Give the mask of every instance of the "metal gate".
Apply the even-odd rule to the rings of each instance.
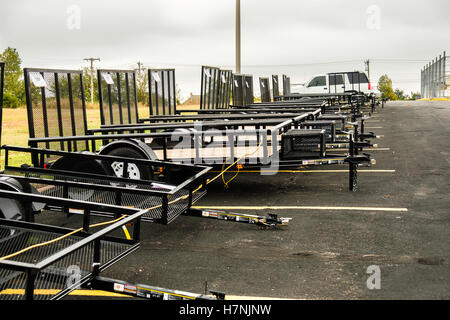
[[[149,89],[149,112],[150,116],[157,115],[176,115],[176,92],[175,69],[148,69]]]
[[[132,124],[138,122],[137,95],[136,94],[136,75],[134,70],[98,70],[98,80],[99,98],[101,122],[102,125],[123,124]]]
[[[291,90],[290,77],[286,76],[288,75],[283,75],[283,94],[284,96],[289,95],[291,94]]]
[[[246,93],[245,95],[245,99],[246,105],[249,105],[254,103],[254,97],[253,80],[253,76],[251,75],[245,75],[245,86],[244,88]]]
[[[261,102],[271,102],[270,93],[270,89],[269,78],[261,78],[261,77],[259,78],[261,97]]]
[[[215,67],[202,66],[201,79],[200,109],[204,110],[217,109],[228,109],[230,104],[232,89],[233,74],[231,70],[225,70]]]
[[[217,102],[216,108],[219,109],[228,109],[230,104],[231,92],[231,86],[232,78],[233,74],[231,70],[220,70],[220,83],[218,87]]]
[[[201,86],[200,105],[200,109],[215,109],[219,83],[220,73],[220,68],[214,67],[202,66],[201,71]]]
[[[346,90],[345,85],[345,73],[328,73],[328,83],[329,81],[328,89],[328,93],[340,93],[345,91]],[[358,83],[358,92],[360,92],[359,85],[358,77],[359,73],[357,72],[352,72],[347,74],[349,74],[349,80],[352,85],[352,89],[354,85],[354,83]]]
[[[274,101],[280,96],[279,85],[278,79],[278,75],[272,75],[272,83],[273,97]]]
[[[87,124],[86,111],[83,86],[82,71],[78,70],[62,70],[46,69],[24,68],[24,76],[27,106],[29,134],[29,138],[41,138],[83,135],[87,133]],[[88,149],[88,141],[56,141],[55,142],[31,142],[29,146],[36,147],[43,143],[47,149],[72,151],[80,151]]]
[[[233,76],[232,94],[232,98],[233,106],[245,106],[245,98],[244,81],[244,76],[235,74]]]

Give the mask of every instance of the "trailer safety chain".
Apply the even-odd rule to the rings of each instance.
[[[222,166],[222,170],[217,176],[212,179],[207,181],[206,184],[208,184],[212,182],[221,176],[225,186],[227,189],[229,183],[236,178],[239,172],[239,166],[236,168],[238,169],[236,174],[231,178],[227,181],[225,181],[224,174],[226,172],[239,162],[241,160],[246,157],[250,156],[257,152],[261,148],[262,144],[262,142],[260,142],[260,143],[254,151],[250,153],[244,155],[239,158],[233,163],[230,165],[224,170],[223,168],[226,162],[224,162]]]
[[[222,180],[224,184],[224,188],[227,189],[229,188],[228,184],[237,177],[240,172],[240,168],[238,165],[237,168],[236,174],[227,181],[225,181],[225,177],[222,173]],[[222,166],[222,171],[225,165],[225,161],[224,164]]]

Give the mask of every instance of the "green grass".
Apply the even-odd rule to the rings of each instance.
[[[29,139],[27,113],[26,108],[9,109],[5,108],[3,111],[3,119],[2,128],[1,145],[28,146],[28,137]],[[30,165],[31,161],[29,154],[15,152],[8,155],[8,164],[16,166],[26,163]],[[88,128],[95,128],[100,126],[99,109],[87,108]],[[1,150],[0,155],[0,170],[4,170],[4,161],[5,157],[4,150]]]
[[[28,140],[29,136],[28,129],[27,111],[25,107],[15,109],[3,108],[3,121],[1,131],[2,131],[1,138],[1,145],[28,146]],[[87,110],[88,128],[92,129],[100,127],[100,114],[98,106],[87,103]],[[28,154],[14,152],[10,154],[8,158],[9,165],[19,166],[25,163],[30,164],[31,160]],[[139,115],[143,118],[148,116],[148,107],[139,105]],[[0,155],[0,170],[4,170],[4,150],[1,150]],[[190,109],[194,109],[199,106],[176,106],[180,109],[185,108]]]

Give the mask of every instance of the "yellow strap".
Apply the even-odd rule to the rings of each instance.
[[[9,259],[23,253],[35,248],[47,245],[61,240],[79,232],[83,230],[83,228],[79,228],[79,229],[74,230],[64,235],[49,241],[44,242],[33,245],[30,246],[11,254],[6,256],[0,257],[0,260],[4,260]],[[123,215],[117,219],[110,221],[100,223],[91,225],[89,227],[91,228],[108,224],[111,224],[116,222],[126,217],[126,215]]]
[[[122,227],[122,228],[127,239],[127,240],[131,240],[131,237],[128,231],[128,230],[124,224]]]

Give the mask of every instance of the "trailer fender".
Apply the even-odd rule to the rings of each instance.
[[[16,220],[21,220],[24,215],[25,210],[22,204],[18,201],[12,199],[4,198],[0,198],[0,218]],[[10,191],[23,192],[27,189],[35,194],[40,194],[32,185],[28,184],[25,187],[22,183],[15,179],[10,177],[0,177],[0,189],[3,190]],[[32,210],[37,213],[45,207],[45,203],[32,202]]]
[[[101,155],[108,155],[112,150],[123,147],[128,147],[138,152],[144,159],[153,160],[158,160],[157,156],[150,146],[143,142],[139,140],[133,139],[129,139],[123,140],[114,141],[110,143],[101,149],[99,153]]]
[[[104,167],[101,161],[85,157],[81,159],[78,157],[67,156],[63,156],[55,161],[50,165],[50,169],[66,171],[83,173],[87,173],[103,175],[108,175],[108,171]],[[68,194],[69,198],[83,201],[87,201],[94,194],[94,190],[85,189],[77,188],[69,188]],[[94,153],[87,151],[82,151],[81,154],[94,154]],[[78,181],[75,177],[73,181]]]

